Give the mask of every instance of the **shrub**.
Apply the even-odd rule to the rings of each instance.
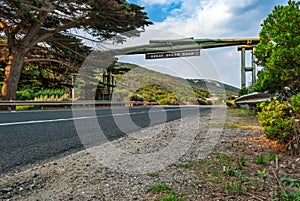
[[[136,95],[133,95],[130,97],[130,101],[144,101],[144,98],[142,96],[135,94]]]
[[[57,100],[69,100],[70,98],[67,90],[63,89],[42,89],[37,91],[30,88],[25,88],[18,91],[17,91],[16,95],[16,99],[19,100],[38,100],[43,101],[52,100],[50,101]]]
[[[259,107],[260,112],[258,112],[258,118],[261,124],[264,128],[264,133],[267,138],[272,140],[276,140],[280,143],[286,144],[289,149],[300,149],[299,138],[299,128],[300,106],[300,94],[292,97],[290,101],[282,101],[275,98],[270,102],[265,102],[260,104]]]

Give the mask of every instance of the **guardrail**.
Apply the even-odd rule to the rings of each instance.
[[[152,102],[132,101],[126,101],[128,102],[120,101],[107,101],[87,100],[78,100],[74,101],[0,101],[0,106],[2,106],[6,107],[6,110],[11,110],[15,108],[17,106],[40,106],[40,110],[50,106],[53,107],[57,106],[58,107],[66,107],[64,108],[70,107],[74,108],[85,107],[90,107],[111,106],[143,106],[154,105],[158,105],[158,103],[156,102]]]
[[[255,111],[256,104],[259,103],[267,101],[271,101],[273,95],[269,93],[265,93],[255,92],[250,94],[244,95],[234,100],[235,103],[238,107],[243,108],[248,108]]]

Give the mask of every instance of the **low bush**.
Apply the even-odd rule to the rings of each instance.
[[[18,91],[17,91],[16,95],[16,99],[19,100],[38,100],[43,101],[52,100],[50,101],[57,100],[69,100],[70,98],[67,90],[63,89],[46,89],[36,90],[29,88],[25,88]]]
[[[296,152],[300,152],[299,136],[300,130],[299,120],[300,116],[300,93],[299,95],[294,96],[288,101],[282,101],[275,98],[270,102],[265,102],[260,104],[259,107],[258,118],[261,124],[264,128],[264,133],[267,139],[276,140],[280,143],[286,145],[286,149],[287,148],[294,153]]]

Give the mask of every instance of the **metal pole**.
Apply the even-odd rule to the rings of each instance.
[[[75,93],[74,86],[74,76],[72,76],[72,83],[71,96],[72,96],[71,99],[74,100]]]
[[[245,70],[246,66],[245,65],[245,49],[243,46],[241,49],[241,88],[245,88],[246,86],[246,74]]]
[[[252,87],[256,82],[256,70],[255,57],[254,53],[255,49],[255,47],[253,47],[252,50]]]

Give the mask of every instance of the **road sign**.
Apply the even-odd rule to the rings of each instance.
[[[184,57],[195,56],[200,56],[200,49],[196,49],[194,50],[188,50],[180,51],[164,52],[150,53],[146,53],[146,59],[155,59],[172,58]]]

